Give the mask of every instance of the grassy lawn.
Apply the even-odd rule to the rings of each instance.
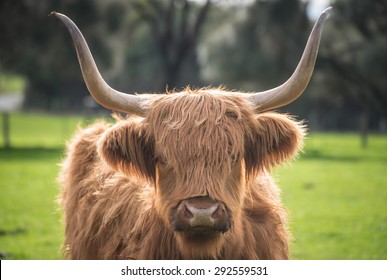
[[[274,175],[283,191],[283,199],[291,217],[291,230],[293,234],[292,259],[387,259],[387,137],[374,135],[370,137],[368,150],[361,149],[358,136],[346,134],[311,134],[306,142],[305,151],[298,160],[275,170]],[[60,246],[63,235],[60,215],[55,200],[59,190],[56,180],[65,140],[70,138],[81,118],[31,114],[13,114],[11,118],[11,141],[13,148],[7,150],[0,148],[0,259],[61,259]]]
[[[9,75],[4,73],[0,71],[0,94],[4,92],[21,92],[25,86],[25,81],[22,77],[13,75]]]
[[[369,142],[369,149],[360,149],[360,141],[357,135],[321,134],[312,134],[306,142],[306,149],[300,160],[281,169],[277,175],[279,183],[282,187],[284,201],[291,214],[291,226],[294,237],[292,249],[292,258],[297,259],[387,259],[387,136],[371,136]]]
[[[64,118],[55,116],[41,115],[16,114],[10,116],[11,139],[12,149],[0,149],[0,257],[12,259],[61,259],[60,246],[63,236],[59,212],[55,201],[59,188],[56,182],[56,175],[59,169],[58,164],[61,158],[65,142],[73,133],[77,123],[83,120],[75,117]],[[3,139],[0,140],[0,146],[3,146]]]

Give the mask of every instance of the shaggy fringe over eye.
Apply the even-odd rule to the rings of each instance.
[[[184,194],[178,193],[182,197],[198,196],[198,194],[226,199],[225,189],[219,186],[223,186],[233,163],[243,156],[244,142],[244,131],[248,126],[247,116],[253,114],[242,99],[236,96],[228,96],[216,95],[204,92],[185,92],[183,93],[173,93],[158,99],[152,105],[152,110],[145,120],[148,124],[149,132],[155,139],[155,153],[167,161],[168,165],[173,166],[178,177],[179,184],[184,185]]]

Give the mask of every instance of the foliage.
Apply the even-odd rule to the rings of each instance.
[[[241,88],[245,90],[262,90],[276,86],[281,82],[287,79],[295,68],[303,50],[309,30],[309,23],[306,13],[306,6],[297,0],[282,0],[278,1],[257,1],[250,7],[239,7],[234,15],[229,16],[223,25],[229,25],[229,30],[216,40],[209,49],[210,64],[215,64],[217,74],[214,78],[217,83],[222,83],[234,88]],[[208,40],[212,40],[213,33],[210,31]],[[221,25],[220,30],[225,28]]]
[[[114,87],[123,92],[162,92],[168,83],[169,89],[178,88],[190,84],[194,87],[226,85],[230,89],[253,91],[264,90],[278,85],[288,78],[298,62],[313,22],[307,16],[308,1],[295,0],[255,1],[248,5],[231,5],[232,1],[219,1],[165,0],[161,1],[125,0],[86,0],[82,1],[64,0],[19,1],[3,0],[0,4],[0,32],[2,39],[0,46],[0,71],[26,77],[26,107],[53,110],[82,110],[82,99],[88,94],[81,76],[71,40],[63,24],[47,15],[53,10],[67,14],[75,21],[85,35],[103,76]],[[284,110],[296,112],[311,121],[310,126],[317,130],[357,130],[361,122],[370,124],[372,130],[386,130],[387,83],[385,77],[387,72],[386,1],[337,0],[332,2],[334,11],[326,23],[322,37],[320,51],[314,75],[304,95]]]
[[[199,5],[193,1],[183,0],[171,0],[159,1],[153,0],[147,1],[133,0],[130,5],[135,10],[140,21],[146,22],[150,31],[149,35],[153,43],[157,48],[158,57],[161,63],[160,67],[161,71],[158,75],[164,76],[163,82],[161,90],[166,88],[173,89],[178,86],[186,86],[181,84],[181,80],[185,77],[182,72],[185,68],[188,57],[190,64],[196,64],[196,46],[202,29],[207,17],[208,12],[212,4],[210,0],[207,0],[203,5]],[[191,78],[196,75],[191,72]]]
[[[62,23],[55,19],[47,16],[53,10],[66,14],[74,20],[85,36],[103,76],[113,85],[117,84],[124,91],[148,90],[153,91],[164,91],[166,83],[171,90],[189,74],[193,82],[198,81],[198,68],[196,64],[195,47],[210,4],[200,5],[191,1],[146,1],[124,0],[110,1],[94,0],[74,1],[68,0],[54,1],[44,0],[36,2],[4,0],[0,4],[0,32],[4,38],[0,47],[0,65],[6,71],[25,76],[28,80],[25,105],[29,108],[42,108],[48,110],[80,110],[82,105],[80,101],[88,94],[80,73],[72,42]]]
[[[73,1],[69,0],[55,1],[44,0],[31,2],[26,0],[15,1],[11,0],[2,0],[0,4],[0,34],[2,34],[2,42],[0,46],[0,66],[3,71],[20,74],[28,79],[25,104],[30,108],[42,108],[48,110],[56,110],[66,107],[80,108],[82,97],[88,94],[80,73],[73,46],[68,33],[60,22],[48,16],[50,12],[55,10],[66,14],[75,19],[80,28],[88,34],[87,38],[100,66],[107,67],[110,61],[110,51],[103,37],[107,28],[112,29],[109,14],[111,10],[107,4],[102,6],[102,1],[96,0]]]
[[[386,29],[387,6],[385,1],[339,0],[332,1],[333,12],[324,27],[319,55],[312,80],[301,98],[284,109],[296,113],[311,121],[311,127],[316,130],[358,130],[361,124],[374,129],[386,130],[387,94],[387,86],[385,77],[387,72],[386,51],[387,44]],[[241,7],[222,21],[221,26],[213,25],[214,30],[207,33],[206,41],[201,45],[205,54],[202,65],[210,83],[225,84],[232,88],[255,91],[267,89],[279,85],[289,77],[296,66],[313,23],[306,17],[307,1],[261,1],[257,0],[247,10]],[[362,116],[362,111],[369,115]]]
[[[348,110],[351,115],[365,114],[374,123],[378,124],[375,120],[387,119],[387,83],[385,78],[387,73],[387,57],[385,49],[387,48],[387,23],[386,19],[387,11],[387,1],[372,0],[368,1],[354,0],[336,0],[334,4],[334,13],[329,26],[326,39],[322,45],[320,58],[322,69],[326,75],[320,80],[322,84],[329,85],[326,94],[328,98],[332,97],[339,101],[334,104],[335,110]],[[338,91],[343,92],[338,99],[334,97]]]
[[[351,134],[311,134],[306,142],[305,151],[298,160],[276,170],[274,174],[282,190],[283,199],[291,217],[291,228],[294,238],[291,251],[293,259],[387,259],[387,211],[385,202],[387,198],[387,176],[385,169],[387,162],[387,142],[385,136],[374,135],[370,137],[369,149],[365,150],[360,149],[357,137]],[[62,259],[59,250],[63,236],[63,230],[57,205],[55,201],[59,191],[56,179],[62,154],[65,139],[69,139],[81,118],[71,117],[60,117],[50,115],[18,114],[11,116],[13,149],[0,149],[0,258],[17,259]]]

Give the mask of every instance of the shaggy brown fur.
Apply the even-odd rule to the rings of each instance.
[[[60,180],[62,187],[60,202],[64,210],[66,231],[64,243],[68,258],[75,259],[288,259],[288,234],[286,226],[287,216],[281,204],[279,191],[268,173],[270,168],[295,156],[302,146],[304,127],[288,116],[274,113],[255,114],[245,101],[236,95],[211,94],[207,91],[188,91],[160,96],[150,104],[150,112],[146,118],[129,118],[112,125],[100,122],[78,132],[68,147],[67,156],[62,165]],[[187,198],[207,196],[226,205],[231,217],[231,229],[210,240],[188,240],[183,232],[174,231],[170,220],[179,203]]]

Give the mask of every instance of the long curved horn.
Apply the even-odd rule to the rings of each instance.
[[[70,33],[73,40],[81,70],[84,80],[89,91],[93,98],[101,105],[109,109],[141,116],[147,116],[146,102],[150,97],[149,95],[141,96],[126,94],[112,89],[103,79],[96,65],[87,43],[79,29],[71,19],[64,15],[53,11],[51,14],[61,20],[65,25]]]
[[[273,89],[262,92],[247,95],[246,97],[251,104],[253,104],[254,108],[257,112],[260,112],[281,107],[290,103],[300,96],[308,84],[313,72],[319,46],[322,31],[325,20],[333,8],[329,7],[324,10],[316,22],[312,30],[301,58],[292,76],[283,84]]]

